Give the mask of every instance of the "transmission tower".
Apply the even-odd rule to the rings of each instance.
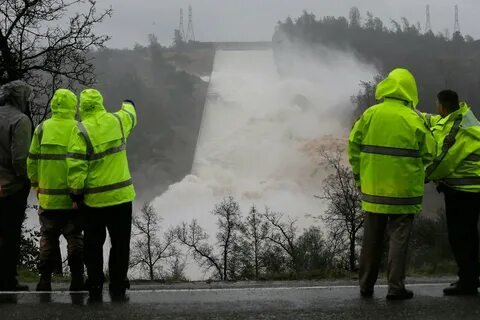
[[[189,18],[186,37],[186,42],[193,41],[195,41],[195,36],[193,22],[193,12],[192,7],[193,6],[189,5]]]
[[[426,7],[426,20],[425,29],[425,33],[431,32],[431,26],[430,11],[430,7],[428,4]]]
[[[458,5],[455,5],[455,18],[454,29],[454,33],[460,33],[459,15],[458,10]]]
[[[185,40],[184,22],[184,20],[183,10],[181,7],[180,11],[180,15],[179,30],[180,35],[182,40]]]

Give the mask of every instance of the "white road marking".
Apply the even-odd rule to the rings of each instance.
[[[247,291],[274,291],[297,290],[324,290],[331,289],[329,290],[340,289],[359,289],[358,285],[339,285],[335,286],[321,286],[277,287],[256,287],[234,288],[206,288],[174,289],[151,289],[129,290],[128,293],[157,293],[180,292],[206,292]],[[56,294],[71,294],[88,293],[88,291],[78,291],[74,292],[68,291],[54,291],[48,292],[26,291],[8,292],[4,291],[0,291],[0,294],[49,294],[47,293]],[[447,286],[451,283],[417,283],[407,285],[407,287],[426,287]],[[387,288],[389,285],[376,285],[375,288]]]

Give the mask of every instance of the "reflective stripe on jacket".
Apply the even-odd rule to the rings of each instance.
[[[35,130],[27,162],[28,168],[28,174],[33,186],[37,190],[38,198],[40,207],[47,210],[64,209],[71,209],[72,205],[67,186],[67,150],[72,130],[77,124],[75,117],[77,105],[77,98],[75,94],[69,90],[65,89],[59,89],[55,93],[51,101],[51,105],[52,117],[39,125]]]
[[[376,95],[377,100],[384,98],[384,102],[373,106],[366,110],[354,126],[350,134],[349,143],[349,159],[352,169],[362,193],[362,206],[365,212],[393,214],[407,214],[420,213],[422,209],[422,200],[424,192],[425,168],[433,160],[435,153],[435,142],[431,133],[420,116],[416,113],[415,108],[418,101],[415,79],[406,69],[396,69],[377,86]]]
[[[441,118],[441,116],[427,113],[423,113],[417,110],[417,112],[424,121],[427,126],[429,129],[433,128]]]
[[[480,192],[480,123],[475,116],[466,103],[462,102],[458,110],[441,119],[431,128],[438,145],[436,158],[432,165],[427,169],[428,179],[440,182],[460,191],[473,192]]]
[[[80,94],[80,115],[82,120],[73,130],[68,149],[67,165],[68,169],[68,187],[73,194],[84,194],[84,202],[91,207],[105,207],[133,201],[135,197],[135,193],[128,164],[126,148],[126,141],[137,121],[135,107],[129,103],[123,103],[121,110],[115,113],[107,113],[103,105],[103,98],[97,90],[87,89]]]

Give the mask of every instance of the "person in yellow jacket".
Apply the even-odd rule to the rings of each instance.
[[[85,261],[88,276],[87,285],[92,300],[101,299],[104,281],[103,266],[103,245],[105,241],[107,228],[111,241],[111,246],[109,258],[109,274],[110,282],[109,287],[112,298],[123,299],[129,285],[127,277],[129,262],[130,239],[132,216],[132,202],[136,196],[128,164],[126,146],[127,139],[137,123],[136,112],[133,102],[125,101],[122,105],[121,110],[115,113],[108,113],[104,107],[102,95],[96,89],[87,89],[81,92],[79,109],[81,120],[73,129],[68,149],[69,154],[67,159],[68,175],[67,181],[75,206],[79,207],[84,214],[85,222],[84,238],[85,252]]]
[[[72,130],[77,124],[75,117],[77,106],[77,96],[68,89],[58,89],[54,94],[50,104],[52,114],[51,118],[39,124],[34,133],[27,161],[27,167],[28,175],[33,187],[37,193],[39,204],[39,217],[41,229],[39,268],[41,277],[36,289],[40,291],[51,291],[51,277],[58,259],[59,245],[59,238],[62,234],[67,241],[68,261],[71,273],[70,291],[79,291],[84,289],[83,236],[83,225],[81,215],[78,210],[73,210],[73,205],[67,187],[67,150]]]
[[[432,135],[422,119],[417,113],[418,96],[416,82],[412,74],[407,69],[395,69],[376,87],[376,99],[382,102],[367,109],[356,122],[350,134],[348,147],[349,159],[356,182],[362,193],[362,207],[365,212],[364,233],[359,270],[360,293],[365,298],[373,295],[383,251],[384,235],[386,228],[390,235],[388,261],[387,265],[388,289],[387,299],[396,300],[409,299],[413,297],[413,292],[405,288],[405,273],[407,249],[414,216],[422,211],[422,199],[424,192],[425,168],[434,159],[436,146]]]
[[[437,107],[439,115],[430,117],[434,119],[431,129],[438,145],[437,155],[432,165],[427,168],[427,179],[438,182],[438,190],[444,194],[449,240],[458,268],[458,274],[459,280],[443,291],[447,295],[476,295],[479,275],[479,237],[477,227],[480,209],[480,123],[465,102],[459,102],[458,94],[450,90],[445,90],[438,93],[437,98]]]

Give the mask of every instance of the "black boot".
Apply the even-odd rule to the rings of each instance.
[[[368,288],[370,289],[362,289],[361,288],[360,293],[363,298],[368,298],[372,297],[374,293],[374,289],[372,288]]]
[[[89,301],[92,302],[102,302],[103,300],[103,285],[89,285],[88,289],[89,293]]]
[[[114,302],[122,302],[124,303],[129,301],[129,297],[127,296],[125,291],[110,291],[109,294],[110,292],[111,301]]]
[[[69,290],[72,291],[82,291],[86,290],[85,282],[84,279],[83,274],[72,274],[71,279],[70,287]]]
[[[465,295],[477,295],[478,293],[477,287],[477,283],[473,283],[469,285],[467,285],[463,283],[458,281],[443,290],[444,294],[448,296]]]
[[[120,302],[124,302],[128,300],[127,296],[126,295],[127,283],[123,283],[120,285],[112,285],[110,282],[109,289],[110,296],[112,300],[113,301]],[[129,288],[129,283],[128,286]]]
[[[480,288],[480,281],[478,278],[475,282],[478,288]],[[450,286],[453,286],[458,284],[459,282],[459,280],[456,281],[450,284]]]
[[[387,300],[407,300],[413,298],[413,294],[414,295],[412,291],[406,289],[402,289],[402,290],[391,292],[388,293],[386,297]]]
[[[36,291],[52,291],[51,282],[51,274],[42,274],[38,283],[36,287]]]

